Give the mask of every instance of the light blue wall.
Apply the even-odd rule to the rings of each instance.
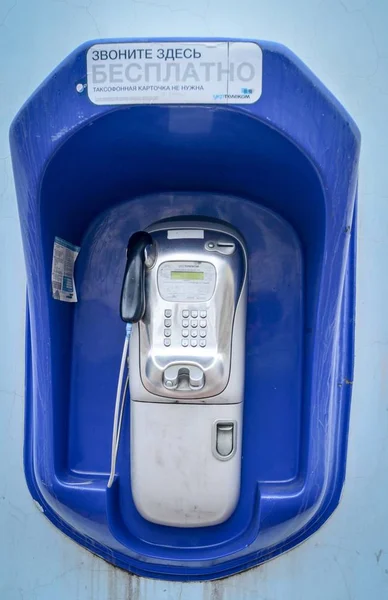
[[[378,600],[388,598],[388,319],[386,313],[388,302],[388,1],[382,0],[8,0],[0,0],[0,327],[1,334],[0,393],[0,600],[217,600],[336,600]],[[26,489],[22,468],[23,399],[24,269],[8,143],[8,127],[18,108],[54,66],[81,42],[98,37],[163,36],[219,36],[251,37],[283,42],[305,61],[343,103],[355,119],[363,135],[360,183],[358,260],[358,290],[356,366],[346,486],[340,506],[323,528],[296,550],[242,575],[212,584],[171,584],[130,577],[89,554],[56,530],[36,508]]]

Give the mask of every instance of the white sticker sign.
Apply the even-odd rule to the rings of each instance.
[[[74,245],[58,237],[55,237],[53,249],[52,270],[51,278],[52,288],[52,295],[54,299],[67,302],[77,302],[77,296],[74,279],[74,264],[81,248]]]
[[[87,90],[89,98],[94,104],[103,105],[130,104],[252,104],[260,98],[262,90],[262,51],[259,45],[253,42],[182,42],[132,43],[111,43],[94,45],[87,51]]]

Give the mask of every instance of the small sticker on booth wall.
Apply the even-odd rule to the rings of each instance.
[[[262,90],[262,51],[259,45],[253,42],[230,42],[132,43],[114,43],[93,45],[87,52],[87,88],[89,99],[94,103],[100,105],[133,104],[252,104],[260,98]]]
[[[77,297],[74,279],[74,265],[80,250],[80,247],[74,245],[58,237],[55,237],[53,250],[52,271],[51,281],[52,283],[52,295],[54,299],[67,302],[77,302]]]

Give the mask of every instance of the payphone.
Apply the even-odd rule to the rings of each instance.
[[[133,498],[138,510],[146,519],[159,524],[189,527],[214,525],[227,519],[235,508],[239,495],[240,483],[247,285],[247,255],[244,241],[237,231],[224,222],[198,217],[194,219],[165,220],[132,235],[128,242],[127,259],[121,297],[121,318],[128,323],[134,323],[130,344],[129,371],[131,406],[131,482]]]
[[[102,40],[85,42],[62,61],[25,103],[11,125],[10,141],[27,275],[24,468],[30,493],[48,519],[71,539],[105,560],[136,575],[171,580],[205,581],[231,575],[262,563],[300,544],[322,526],[338,505],[344,481],[353,376],[357,186],[360,132],[349,114],[319,80],[290,50],[279,44],[249,39],[157,39]],[[139,81],[129,85],[93,85],[93,75],[109,74],[117,61]],[[127,331],[117,382],[123,326],[118,309],[124,271],[122,311]],[[146,80],[151,75],[182,79],[173,85],[155,85]],[[182,80],[194,70],[202,80],[191,86]],[[249,261],[249,308],[245,322],[248,255]],[[131,232],[139,232],[131,238],[125,270],[125,250]],[[221,78],[206,77],[206,64]],[[240,88],[237,81],[253,76]],[[112,392],[117,384],[116,409]],[[54,259],[60,259],[60,278]]]

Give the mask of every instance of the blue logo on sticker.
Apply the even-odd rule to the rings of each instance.
[[[67,276],[63,276],[63,281],[62,288],[64,292],[68,292],[72,293],[73,291],[73,287],[72,280],[71,278]]]

